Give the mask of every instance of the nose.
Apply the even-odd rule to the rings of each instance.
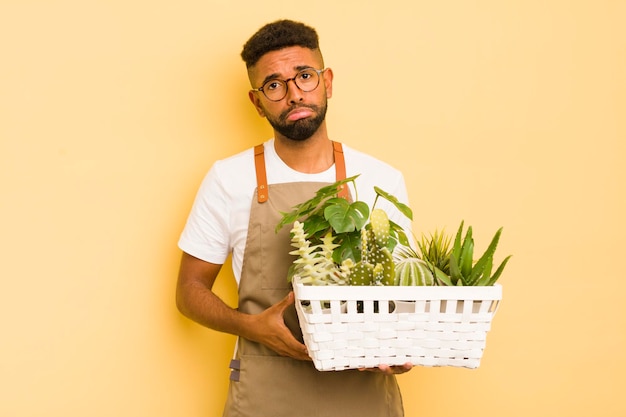
[[[294,103],[299,102],[303,100],[303,93],[296,83],[294,78],[286,80],[287,95],[286,95],[288,103]],[[293,85],[290,86],[290,82],[293,82]]]

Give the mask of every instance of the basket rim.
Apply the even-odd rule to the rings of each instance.
[[[293,282],[293,288],[297,299],[316,300],[350,300],[354,299],[365,300],[446,300],[454,299],[465,300],[502,300],[502,284],[496,283],[492,286],[348,286],[341,285],[331,286],[321,286],[307,285]]]

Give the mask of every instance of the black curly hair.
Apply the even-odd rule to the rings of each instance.
[[[262,56],[269,52],[292,46],[299,46],[314,50],[319,50],[319,41],[317,33],[313,28],[299,22],[283,19],[267,24],[258,30],[245,44],[241,53],[241,56],[245,63],[247,68],[254,66]]]

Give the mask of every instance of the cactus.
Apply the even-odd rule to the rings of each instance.
[[[389,241],[390,231],[390,224],[389,219],[385,211],[381,209],[375,209],[371,211],[370,219],[370,223],[376,245],[380,248],[386,247]]]
[[[368,232],[364,227],[361,231],[361,260],[355,265],[350,274],[350,284],[362,286],[371,285],[373,282],[373,273],[374,265],[368,262]]]
[[[416,258],[406,258],[401,260],[396,264],[395,273],[394,285],[415,286],[429,286],[434,285],[434,277],[428,266],[428,264],[420,259]]]
[[[393,285],[395,276],[395,267],[392,256],[387,246],[390,238],[390,223],[386,212],[380,209],[376,209],[371,212],[369,225],[361,230],[361,259],[355,266],[351,272],[350,281],[351,285]]]
[[[416,285],[426,286],[435,285],[434,275],[431,270],[430,265],[427,261],[423,260],[414,249],[408,246],[399,246],[394,252],[395,272],[394,285],[409,285],[418,286]]]

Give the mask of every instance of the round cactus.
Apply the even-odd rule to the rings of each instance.
[[[425,262],[417,258],[404,258],[395,265],[395,276],[394,285],[406,285],[404,286],[414,285],[427,286],[434,285],[434,278],[432,273]]]

